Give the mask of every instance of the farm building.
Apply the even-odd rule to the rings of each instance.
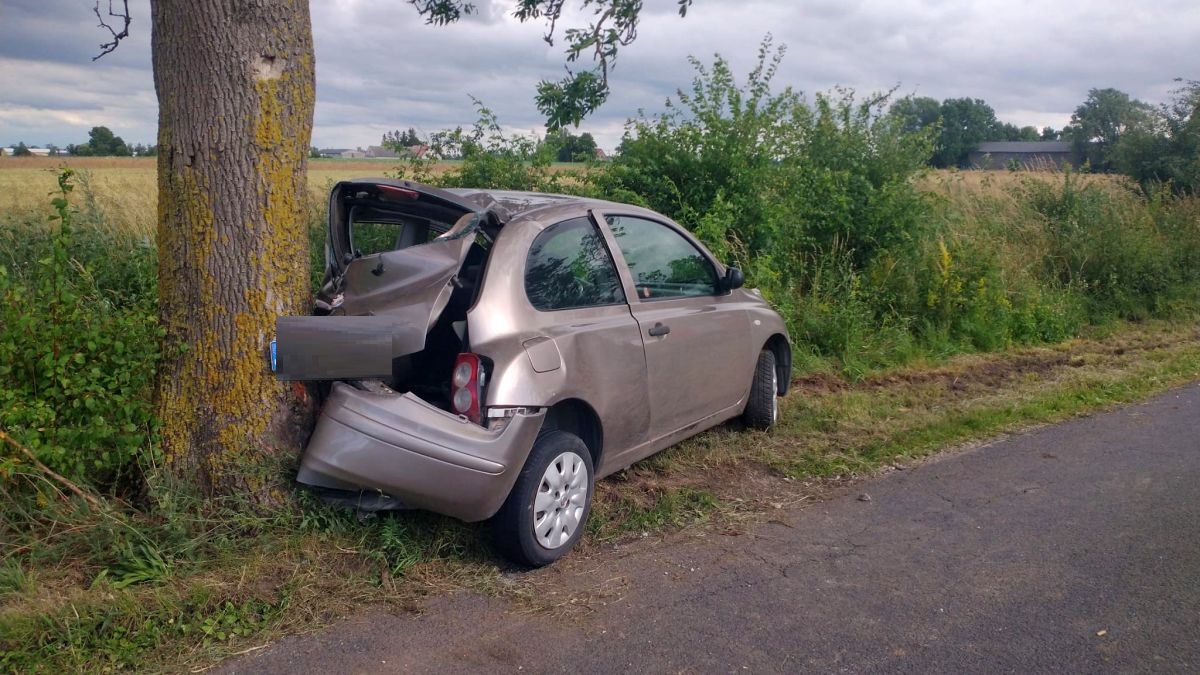
[[[31,156],[37,156],[42,157],[51,156],[51,150],[47,148],[29,147],[28,149]],[[7,157],[15,157],[16,147],[13,147],[0,147],[0,151],[3,151],[3,155]]]
[[[1069,165],[1077,168],[1079,163],[1075,156],[1070,142],[1060,141],[1000,141],[981,143],[969,156],[968,163],[972,168],[983,169],[1001,169],[1017,167],[1026,170],[1051,169]]]

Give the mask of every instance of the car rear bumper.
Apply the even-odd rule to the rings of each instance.
[[[404,505],[442,513],[467,521],[480,521],[495,515],[509,493],[541,427],[545,412],[516,414],[501,429],[491,430],[439,409],[410,394],[401,395],[367,392],[337,381],[323,407],[318,423],[305,451],[297,478],[302,484],[338,490],[377,490],[401,501]]]

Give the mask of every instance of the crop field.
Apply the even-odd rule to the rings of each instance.
[[[106,223],[131,233],[146,235],[154,233],[156,214],[156,162],[155,158],[77,157],[0,157],[0,217],[21,217],[50,212],[47,195],[55,189],[57,170],[63,166],[78,170],[84,188],[72,196],[74,200],[94,199],[95,205],[108,216]],[[961,207],[983,195],[1003,199],[1008,198],[1010,187],[1030,178],[1031,174],[1006,171],[959,171],[931,170],[917,180],[922,191],[950,199]],[[319,205],[335,182],[352,178],[393,174],[399,166],[396,160],[359,160],[313,159],[309,161],[308,182],[311,199]],[[1081,177],[1081,184],[1120,184],[1126,179],[1109,175],[1086,175]],[[453,161],[433,166],[435,173],[457,166]],[[1040,174],[1047,180],[1057,180],[1057,173]],[[563,165],[555,168],[577,168],[582,165]]]

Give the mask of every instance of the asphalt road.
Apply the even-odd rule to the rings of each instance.
[[[1200,387],[1190,386],[1132,407],[1033,431],[856,485],[846,494],[805,508],[781,509],[777,519],[732,533],[684,534],[594,553],[586,559],[532,574],[538,592],[561,609],[531,612],[523,605],[471,594],[435,599],[421,617],[367,613],[316,635],[293,637],[225,666],[228,672],[266,673],[343,672],[742,672],[1200,672]]]

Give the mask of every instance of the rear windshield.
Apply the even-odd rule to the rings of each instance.
[[[330,237],[327,261],[336,275],[355,259],[426,244],[439,238],[448,239],[474,235],[478,226],[478,212],[454,201],[452,196],[440,196],[412,188],[386,184],[347,182],[335,186],[330,205]]]
[[[385,215],[371,209],[366,210],[353,206],[350,213],[349,234],[352,249],[357,256],[365,256],[387,251],[400,249],[427,243],[449,230],[452,224],[415,218],[407,218],[396,215]]]

